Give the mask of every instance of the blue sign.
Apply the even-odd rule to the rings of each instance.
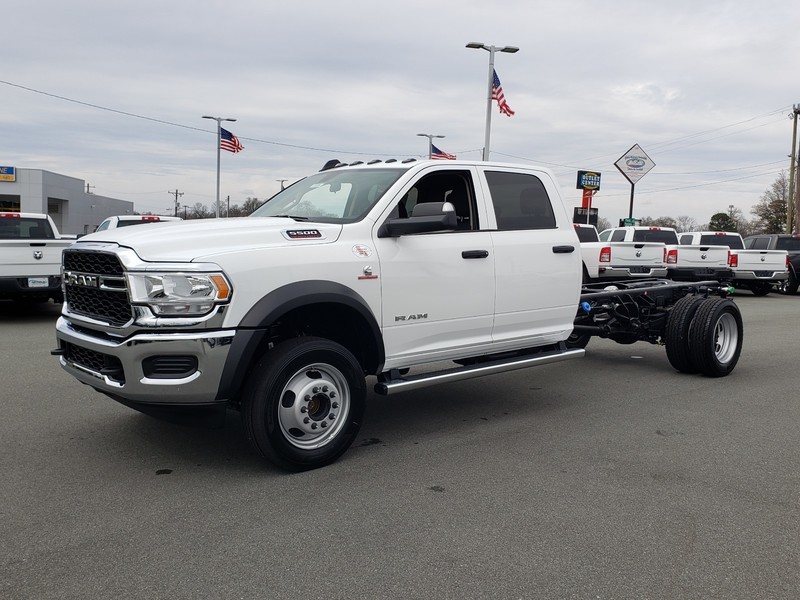
[[[5,166],[0,166],[0,181],[16,181],[15,167]]]
[[[587,171],[578,171],[577,182],[576,189],[593,190],[599,190],[600,186],[601,175],[599,172]]]

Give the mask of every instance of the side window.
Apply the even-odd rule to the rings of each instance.
[[[604,242],[608,240],[612,232],[611,230],[605,230],[599,234],[599,240]]]
[[[475,230],[479,228],[473,181],[469,171],[443,170],[424,176],[402,197],[390,218],[406,218],[413,216],[415,207],[421,204],[432,202],[449,202],[454,206],[458,222],[457,230]]]
[[[692,243],[692,236],[690,235],[684,235],[680,237],[679,243],[682,245],[691,245]]]
[[[620,241],[624,241],[626,232],[622,229],[618,229],[613,231],[610,238],[610,241],[615,242]]]
[[[486,171],[485,175],[488,183],[497,222],[497,230],[556,229],[556,221],[550,199],[540,179],[536,176],[522,173],[513,173],[490,171]]]
[[[769,244],[769,238],[763,237],[758,237],[751,240],[753,245],[747,247],[755,249],[767,249]]]
[[[105,220],[99,225],[95,231],[102,231],[108,229],[110,222],[110,220],[106,219],[108,220]]]

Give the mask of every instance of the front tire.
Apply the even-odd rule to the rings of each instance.
[[[739,359],[743,342],[743,324],[739,309],[734,302],[726,298],[708,298],[699,307],[690,325],[688,334],[690,355],[692,360],[702,374],[711,377],[723,377],[733,371]]]
[[[354,356],[344,347],[327,339],[311,337],[301,337],[282,342],[263,356],[252,370],[246,383],[242,399],[242,417],[248,442],[255,453],[286,470],[299,471],[317,468],[332,463],[347,450],[357,436],[365,409],[366,383],[362,367]]]

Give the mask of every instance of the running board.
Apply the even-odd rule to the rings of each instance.
[[[485,362],[439,371],[417,375],[380,380],[375,384],[374,391],[382,395],[389,395],[397,392],[413,390],[433,385],[463,380],[472,378],[558,362],[565,360],[582,357],[585,353],[585,349],[572,349],[544,352],[539,354]]]

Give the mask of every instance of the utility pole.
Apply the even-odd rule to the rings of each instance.
[[[94,188],[97,186],[90,186],[88,182],[86,185],[86,194],[92,194],[92,191],[91,193],[90,188]]]
[[[229,217],[230,215],[230,195],[228,195],[227,198],[227,202],[226,217]]]
[[[277,181],[280,182],[281,186],[281,190],[284,190],[285,188],[284,183],[288,180],[286,179],[279,179],[275,181]]]
[[[793,126],[792,145],[790,159],[789,189],[787,201],[787,210],[786,233],[791,233],[798,228],[793,228],[799,207],[796,198],[797,194],[796,177],[797,147],[797,130],[798,114],[800,114],[800,104],[794,104],[792,113],[788,116],[793,119]]]
[[[173,195],[175,196],[174,211],[174,216],[177,217],[178,215],[178,210],[180,206],[178,200],[178,198],[183,196],[184,194],[177,189],[173,192],[168,190],[168,194]]]

